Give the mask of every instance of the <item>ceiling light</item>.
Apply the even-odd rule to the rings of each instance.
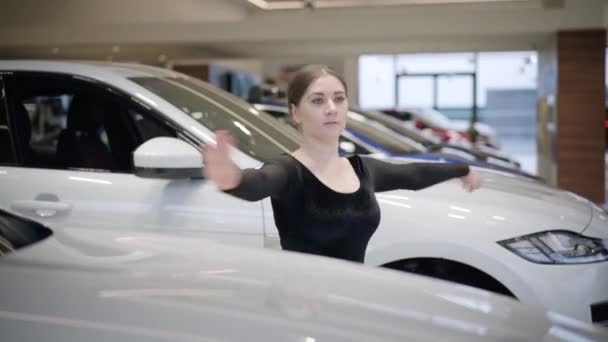
[[[524,2],[530,0],[372,0],[330,0],[278,0],[274,1],[258,0],[248,0],[249,3],[263,10],[279,10],[298,9],[333,8],[372,7],[392,6],[415,5],[450,4],[481,3],[514,2]]]

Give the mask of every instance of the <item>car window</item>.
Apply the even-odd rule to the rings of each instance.
[[[409,144],[404,141],[405,138],[399,139],[397,134],[377,122],[369,120],[361,115],[351,111],[348,115],[347,128],[352,134],[374,146],[387,151],[392,154],[400,154],[419,153],[424,151],[415,144]]]
[[[286,112],[272,109],[262,108],[261,110],[265,113],[269,114],[269,116],[280,122],[289,126],[291,131],[295,130],[295,134],[300,134],[298,130],[299,130],[298,125],[293,119],[293,117],[287,113]]]
[[[60,133],[66,126],[67,111],[73,97],[71,93],[41,93],[34,95],[29,95],[15,100],[13,115],[19,131],[16,133],[20,135],[21,146],[22,153],[27,160],[27,165],[32,165],[52,168],[60,166],[54,162]]]
[[[341,155],[360,154],[369,154],[372,152],[364,146],[357,142],[345,136],[341,135],[339,138],[339,149]],[[267,113],[277,120],[285,125],[289,126],[289,128],[298,129],[298,126],[291,116],[282,111],[275,110],[271,109],[262,109]]]
[[[22,165],[30,167],[111,172],[132,172],[132,153],[142,142],[157,136],[175,136],[174,132],[155,119],[138,105],[107,86],[66,75],[25,73],[12,76],[8,89],[12,107],[11,116],[14,120],[14,132],[17,137]]]
[[[14,146],[12,141],[10,132],[7,112],[6,99],[4,95],[5,94],[3,86],[3,82],[0,77],[0,164],[11,164],[15,162]]]
[[[429,108],[425,108],[416,116],[421,120],[428,124],[429,126],[437,128],[447,129],[451,128],[451,123],[449,119],[443,114],[433,109]]]
[[[158,137],[175,137],[176,135],[174,130],[163,124],[158,120],[151,116],[146,114],[144,111],[134,108],[128,108],[128,115],[130,119],[134,124],[142,143],[150,139]]]
[[[186,79],[177,78],[136,77],[131,80],[163,98],[211,130],[226,129],[235,137],[237,146],[240,150],[256,159],[264,162],[275,158],[282,153],[288,153],[298,148],[298,141],[281,129],[281,124],[265,113],[258,111],[253,107],[233,96],[206,84]]]
[[[376,112],[362,111],[357,109],[353,110],[351,109],[352,112],[359,114],[371,121],[377,122],[401,135],[402,135],[416,142],[425,146],[430,146],[440,142],[432,140],[420,133],[419,133],[417,129],[409,128],[405,126],[399,121],[394,117],[384,113],[380,112]]]

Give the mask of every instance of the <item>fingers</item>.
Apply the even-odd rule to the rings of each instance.
[[[229,155],[230,150],[230,146],[234,145],[234,138],[228,131],[224,130],[217,130],[216,133],[216,144],[203,144],[199,145],[201,153],[203,157],[207,156],[208,157],[212,155],[214,156],[219,155]]]
[[[235,144],[235,139],[233,135],[230,132],[226,131],[226,141],[229,146],[234,146]]]
[[[462,183],[461,185],[463,189],[464,190],[468,192],[472,192],[480,188],[481,184],[480,178],[479,177],[477,173],[473,170],[468,174],[468,175],[461,178]]]
[[[234,143],[234,139],[230,133],[228,131],[224,130],[218,130],[216,133],[216,137],[217,147],[218,151],[223,154],[227,154],[229,153],[230,145],[231,147]]]
[[[472,192],[480,188],[481,184],[480,180],[477,174],[475,174],[469,182],[469,191]]]

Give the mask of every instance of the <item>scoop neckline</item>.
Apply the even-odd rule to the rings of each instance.
[[[357,172],[356,168],[353,164],[353,162],[351,158],[355,158],[355,154],[349,157],[345,157],[349,162],[354,172],[358,179],[359,183],[359,187],[355,191],[351,192],[341,192],[334,189],[329,186],[319,179],[307,166],[294,156],[289,153],[284,153],[290,157],[303,167],[305,171],[309,173],[314,179],[324,187],[334,193],[340,195],[353,195],[361,191],[363,186],[362,187],[362,182],[360,176]]]

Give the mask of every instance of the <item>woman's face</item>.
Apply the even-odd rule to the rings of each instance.
[[[337,141],[344,129],[346,124],[346,114],[348,110],[348,102],[344,86],[336,77],[329,75],[324,75],[312,82],[301,99],[297,106],[292,104],[292,112],[294,120],[300,125],[303,134],[307,137],[326,142],[330,142]]]

